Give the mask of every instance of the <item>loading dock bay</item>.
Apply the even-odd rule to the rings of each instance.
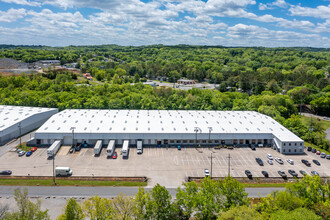
[[[177,187],[189,177],[204,177],[204,168],[211,169],[211,152],[213,156],[213,177],[223,177],[228,175],[228,156],[230,153],[231,159],[231,176],[236,177],[245,177],[244,170],[249,169],[255,177],[263,177],[260,171],[264,170],[268,172],[270,177],[279,177],[277,170],[284,170],[289,177],[288,169],[293,169],[301,176],[298,170],[305,170],[309,175],[313,169],[318,172],[321,176],[330,176],[330,160],[324,159],[310,152],[306,152],[306,155],[283,155],[269,148],[257,148],[255,152],[248,148],[236,148],[232,150],[224,149],[216,150],[212,148],[184,148],[180,151],[176,148],[153,148],[143,147],[143,154],[137,155],[137,148],[130,148],[129,157],[124,160],[120,154],[121,148],[116,148],[118,155],[118,159],[107,158],[106,153],[106,148],[103,148],[99,156],[94,156],[94,152],[93,148],[82,148],[81,151],[70,154],[69,152],[70,146],[62,146],[55,159],[55,166],[69,166],[73,171],[73,176],[147,176],[150,180],[147,186],[152,186],[157,183],[169,187]],[[46,154],[47,148],[40,148],[29,157],[18,157],[16,152],[8,152],[0,157],[0,170],[9,169],[13,171],[13,175],[22,176],[52,176],[52,160],[47,158]],[[274,161],[274,165],[270,165],[266,162],[268,153],[272,154],[274,158],[279,156],[284,162],[283,166]],[[259,166],[254,159],[259,156],[264,162],[264,166]],[[301,159],[307,159],[312,165],[308,167],[301,163]],[[321,164],[321,166],[316,165],[311,161],[316,158]],[[293,159],[295,164],[291,165],[286,161],[288,158]]]

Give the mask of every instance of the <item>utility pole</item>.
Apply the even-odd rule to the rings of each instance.
[[[74,129],[77,127],[71,127],[72,133],[72,146],[74,146]]]
[[[55,154],[54,151],[52,156],[53,164],[53,184],[56,185],[55,176]]]
[[[231,158],[230,153],[227,158],[228,158],[228,177],[230,177],[230,160],[232,157]]]
[[[197,134],[199,130],[201,133],[201,129],[199,127],[195,127],[194,130],[196,133],[196,140],[195,141],[196,145],[196,149],[198,147],[197,142]]]
[[[211,179],[212,179],[213,167],[213,159],[212,161],[213,157],[213,153],[211,151],[211,156],[209,157],[211,160],[211,167],[210,172],[211,170],[210,175]]]
[[[19,122],[19,126],[18,124],[20,135],[20,147],[22,147],[21,138],[21,134],[22,136],[21,131],[21,122]]]
[[[212,129],[212,127],[208,127],[209,131],[209,149],[211,144],[210,137]]]

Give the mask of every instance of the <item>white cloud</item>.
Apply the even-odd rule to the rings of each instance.
[[[327,6],[321,5],[315,8],[306,7],[302,7],[299,5],[297,6],[292,6],[289,10],[291,13],[291,15],[296,16],[313,17],[326,19],[330,19],[330,5]]]
[[[3,2],[8,3],[12,3],[21,5],[34,6],[40,6],[42,5],[38,2],[25,0],[0,0]]]
[[[271,3],[263,4],[264,3],[259,3],[259,10],[275,9],[277,7],[283,8],[287,8],[289,4],[284,1],[286,0],[277,0]]]
[[[24,17],[26,14],[26,10],[24,9],[14,9],[12,8],[7,11],[0,11],[0,22],[9,22],[7,23],[13,22]]]

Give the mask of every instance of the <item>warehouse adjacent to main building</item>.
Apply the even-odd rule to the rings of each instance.
[[[302,154],[304,151],[304,141],[270,117],[253,111],[197,111],[175,110],[65,110],[54,115],[36,131],[35,138],[28,143],[40,146],[49,146],[57,140],[59,140],[65,145],[69,145],[79,143],[83,143],[92,147],[100,140],[106,146],[112,139],[119,148],[128,141],[130,146],[135,147],[137,142],[141,143],[145,146],[169,147],[174,146],[195,146],[199,145],[203,147],[222,145],[233,145],[238,147],[254,145],[261,147],[272,147],[280,152],[284,154]]]
[[[50,108],[26,107],[18,106],[14,106],[0,105],[0,145],[3,145],[12,140],[22,135],[34,130],[38,128],[50,118],[50,117],[58,112],[58,109]]]

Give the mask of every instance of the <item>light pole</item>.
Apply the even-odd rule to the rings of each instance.
[[[196,144],[196,149],[197,147],[197,134],[199,130],[201,133],[201,129],[199,127],[195,127],[194,130],[196,133],[196,138],[195,142]]]
[[[53,184],[56,185],[55,176],[55,154],[54,151],[52,156],[53,164]]]
[[[230,153],[227,158],[228,158],[228,177],[230,177],[230,160],[232,157],[231,158]]]
[[[211,132],[213,129],[212,127],[208,127],[209,131],[209,149],[211,144],[210,138]]]
[[[71,127],[72,133],[72,146],[74,146],[74,129],[77,127]]]
[[[19,126],[18,124],[20,135],[20,147],[22,147],[21,138],[21,122],[19,122]]]
[[[212,178],[213,168],[212,170],[213,166],[213,159],[212,161],[213,157],[213,153],[211,151],[211,156],[209,157],[211,160],[211,167],[210,171],[211,170],[210,174],[211,180]]]

